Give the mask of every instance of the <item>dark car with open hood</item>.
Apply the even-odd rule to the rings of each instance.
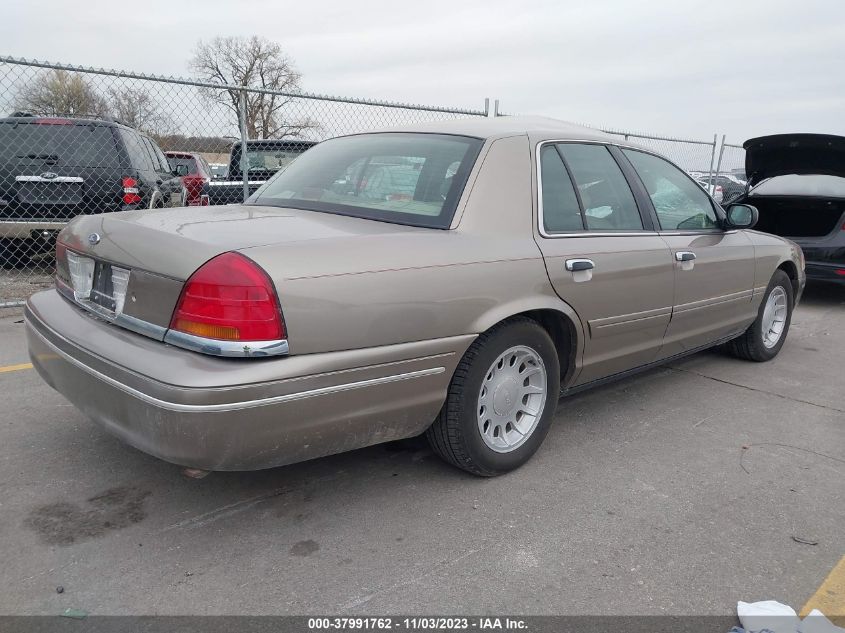
[[[781,134],[750,139],[744,143],[746,171],[748,178],[746,194],[731,202],[751,204],[759,210],[759,220],[755,229],[789,238],[802,247],[806,260],[806,275],[808,280],[829,281],[845,284],[845,137],[819,134]]]

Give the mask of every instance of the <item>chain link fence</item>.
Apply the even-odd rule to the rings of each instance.
[[[238,200],[258,186],[259,176],[265,178],[315,142],[338,135],[382,127],[445,119],[499,115],[497,100],[491,112],[489,99],[478,109],[418,105],[253,88],[0,56],[0,307],[20,305],[30,294],[52,284],[53,253],[57,233],[72,216],[132,209],[213,204],[220,200],[214,194],[225,189]],[[667,156],[684,169],[706,175],[719,171],[716,155],[728,166],[739,160],[734,146],[725,146],[717,153],[717,141],[672,138],[607,129],[603,130]],[[276,139],[258,144],[246,142],[257,138]]]
[[[601,129],[606,133],[619,137],[667,157],[689,173],[698,173],[707,174],[714,170],[717,142],[716,134],[712,141],[697,140],[657,136],[620,131],[613,129]]]
[[[227,182],[231,150],[246,139],[267,138],[280,139],[239,153],[238,177],[244,179],[244,188],[228,187],[238,197],[258,186],[254,179],[270,175],[315,142],[334,136],[388,126],[462,117],[488,116],[485,110],[427,106],[248,88],[181,79],[0,57],[0,117],[7,116],[0,123],[0,307],[15,304],[51,283],[55,236],[72,216],[130,209],[209,204],[216,198],[202,195],[202,184]]]

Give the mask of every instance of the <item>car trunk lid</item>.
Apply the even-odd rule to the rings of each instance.
[[[60,239],[74,251],[118,264],[182,280],[186,279],[201,265],[216,255],[233,250],[245,251],[253,247],[299,242],[307,242],[359,235],[387,234],[426,230],[383,222],[301,210],[253,205],[228,205],[220,208],[194,207],[133,211],[79,218],[63,231]],[[98,235],[99,241],[90,243],[89,236]]]
[[[746,150],[745,165],[749,188],[768,178],[790,174],[806,175],[811,174],[845,177],[845,137],[832,135],[816,134],[780,134],[749,139],[742,146]]]
[[[331,255],[340,242],[356,236],[374,238],[371,243],[387,244],[390,236],[408,232],[430,233],[430,230],[331,214],[255,205],[229,205],[217,208],[199,207],[138,211],[80,217],[63,230],[59,238],[62,246],[70,251],[72,257],[78,255],[92,259],[95,263],[75,261],[77,266],[89,266],[95,289],[105,294],[104,307],[111,307],[115,285],[112,278],[117,268],[118,281],[122,270],[131,271],[123,307],[126,313],[164,328],[168,326],[183,284],[195,271],[212,258],[229,251],[238,251],[249,257],[263,245],[259,263],[277,284],[282,275],[295,274],[304,266],[318,273],[348,272],[361,262],[340,261]],[[70,287],[72,281],[67,258],[57,258],[57,279]],[[304,252],[309,261],[301,262]]]

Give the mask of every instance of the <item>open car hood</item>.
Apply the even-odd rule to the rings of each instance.
[[[781,134],[754,138],[746,141],[742,146],[746,150],[745,167],[749,188],[765,179],[788,174],[805,175],[809,174],[845,177],[845,137],[832,135],[814,134]]]

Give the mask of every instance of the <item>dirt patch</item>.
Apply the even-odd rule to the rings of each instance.
[[[309,539],[309,540],[300,541],[294,544],[290,549],[290,554],[297,556],[306,557],[319,550],[319,546],[317,542]]]
[[[70,502],[62,501],[35,508],[25,520],[25,525],[37,533],[42,540],[48,544],[66,546],[82,541],[100,537],[111,531],[121,529],[141,521],[147,516],[143,505],[150,492],[126,486],[113,488],[88,499],[85,507]]]

